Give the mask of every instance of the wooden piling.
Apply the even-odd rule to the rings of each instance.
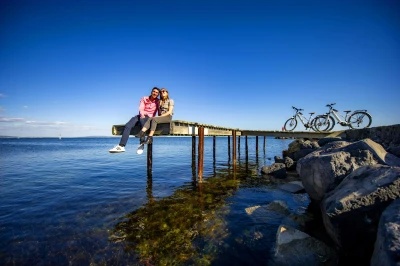
[[[228,136],[228,164],[230,162],[231,158],[231,149],[230,140],[230,136]]]
[[[266,136],[264,136],[263,139],[263,149],[265,153],[266,145]]]
[[[147,171],[153,172],[152,171],[152,148],[153,144],[147,144]]]
[[[204,127],[199,127],[198,130],[199,141],[198,146],[198,176],[199,182],[202,182],[203,168],[204,149]]]
[[[213,158],[215,162],[216,150],[216,136],[213,136]]]
[[[195,182],[196,182],[196,137],[193,132],[192,139],[192,161],[191,165],[192,169],[192,181]]]
[[[246,134],[245,139],[245,149],[246,157],[248,157],[248,137]]]
[[[256,136],[256,154],[258,154],[258,136]]]
[[[232,159],[234,166],[236,163],[236,130],[232,130],[232,149],[233,147],[232,152]]]

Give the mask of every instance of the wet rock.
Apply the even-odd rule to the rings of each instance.
[[[280,186],[279,188],[282,190],[284,190],[293,193],[304,193],[305,191],[301,181],[294,181],[287,183]]]
[[[336,265],[337,255],[334,249],[331,248],[321,241],[303,232],[287,226],[281,225],[278,229],[276,240],[276,247],[273,265]]]
[[[250,216],[255,223],[260,224],[264,224],[268,223],[273,216],[272,213],[279,214],[277,215],[285,216],[289,215],[288,207],[286,203],[282,201],[277,200],[270,203],[269,204],[260,206],[260,205],[249,207],[245,209],[246,213]]]

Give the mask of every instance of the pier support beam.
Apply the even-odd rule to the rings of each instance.
[[[258,154],[258,136],[256,136],[256,154]]]
[[[264,136],[263,139],[263,150],[265,153],[266,145],[266,136]]]
[[[194,135],[192,135],[192,161],[191,165],[192,169],[192,181],[195,182],[196,182],[196,151],[196,136]]]
[[[233,147],[232,152],[232,159],[234,166],[236,163],[236,130],[233,130],[232,133],[232,149]]]
[[[231,156],[231,147],[230,140],[230,136],[228,135],[227,139],[228,137],[228,164],[230,162]]]
[[[152,148],[153,144],[148,144],[147,147],[147,171],[150,171],[151,174],[152,171]]]
[[[199,141],[198,146],[198,177],[200,184],[202,181],[203,174],[204,152],[204,127],[199,127],[198,130]]]

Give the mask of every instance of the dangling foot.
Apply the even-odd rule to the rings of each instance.
[[[108,151],[111,153],[116,153],[125,152],[125,150],[124,146],[118,145]]]
[[[135,137],[140,138],[140,144],[143,144],[145,141],[145,131],[144,133],[141,129],[141,131],[139,131],[139,133],[135,135]]]
[[[144,133],[141,129],[138,134],[135,135],[136,138],[141,138],[145,136],[145,131]]]
[[[145,142],[143,143],[146,144],[152,144],[153,140],[153,137],[152,136],[148,136]]]

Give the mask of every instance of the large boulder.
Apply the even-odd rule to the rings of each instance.
[[[346,177],[341,184],[336,187],[333,191],[329,192],[321,203],[321,211],[324,225],[327,232],[332,239],[343,254],[343,258],[348,261],[359,261],[361,266],[368,262],[373,251],[378,225],[382,213],[389,204],[400,197],[400,167],[393,167],[385,165],[372,165],[359,168]]]
[[[366,139],[352,143],[341,141],[331,142],[319,149],[304,157],[297,162],[296,170],[302,180],[305,190],[313,200],[321,201],[326,193],[333,189],[350,173],[362,166],[380,164],[396,166],[400,166],[400,159],[384,150],[382,146],[369,139]]]
[[[374,250],[371,261],[371,266],[379,266],[400,265],[400,199],[397,199],[390,204],[385,210],[382,214],[379,223],[377,238],[375,245]]]

